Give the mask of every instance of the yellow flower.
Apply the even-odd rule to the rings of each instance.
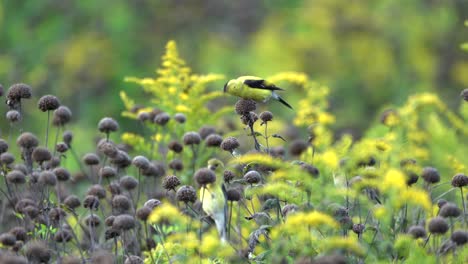
[[[360,256],[364,255],[365,252],[363,247],[360,245],[355,236],[350,236],[346,237],[333,237],[327,238],[322,241],[320,245],[323,249],[323,251],[334,251],[340,249],[342,249]]]
[[[387,190],[391,188],[399,189],[403,189],[406,188],[406,180],[404,174],[398,170],[395,169],[391,169],[385,174],[384,179],[382,183],[382,188],[383,190]]]
[[[325,225],[335,228],[339,226],[337,222],[330,216],[326,214],[316,211],[306,213],[304,212],[298,212],[294,214],[289,216],[286,221],[286,226],[296,230],[299,228],[307,226],[308,227],[317,227]]]
[[[178,209],[169,203],[163,203],[152,211],[148,218],[148,222],[152,224],[158,224],[164,222],[174,221],[175,220],[180,221],[184,221],[185,218],[181,214]]]
[[[401,192],[399,197],[401,206],[405,203],[408,203],[420,206],[424,208],[427,212],[430,212],[432,205],[430,198],[427,192],[419,189],[411,188],[407,188]]]

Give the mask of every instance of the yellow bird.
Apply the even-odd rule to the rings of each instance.
[[[214,220],[219,234],[222,242],[226,242],[227,238],[227,222],[228,206],[227,202],[226,189],[224,185],[219,178],[223,171],[224,165],[220,160],[216,159],[210,159],[208,162],[208,168],[215,172],[217,180],[214,182],[203,187],[200,191],[200,195],[202,203],[202,207],[205,212]]]
[[[242,76],[235,79],[233,79],[227,82],[224,86],[224,92],[236,96],[240,97],[244,99],[250,99],[261,102],[267,102],[272,98],[280,102],[292,110],[292,107],[275,92],[285,90],[279,87],[274,84],[262,78],[254,76]]]

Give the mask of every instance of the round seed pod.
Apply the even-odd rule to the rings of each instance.
[[[277,157],[279,158],[284,157],[285,153],[285,151],[284,147],[280,146],[276,147],[272,147],[270,150],[270,155],[273,157]]]
[[[16,264],[28,264],[28,260],[24,257],[19,255],[15,255],[6,253],[1,256],[0,257],[0,261],[1,263]],[[22,241],[19,241],[12,247],[12,251],[16,253],[17,254],[19,250],[23,247],[23,243]]]
[[[149,168],[150,164],[149,160],[146,157],[142,156],[137,156],[132,160],[132,164],[136,167],[141,170],[145,170]]]
[[[87,215],[84,220],[84,222],[87,227],[92,226],[90,227],[95,227],[99,226],[101,221],[99,217],[98,216],[93,214],[94,215]]]
[[[451,240],[457,244],[457,246],[460,246],[466,244],[468,241],[468,232],[463,230],[457,230],[456,232],[455,230],[451,236]]]
[[[197,145],[201,142],[201,138],[199,134],[196,132],[195,132],[191,131],[193,132],[188,132],[184,134],[183,139],[184,144],[187,145]]]
[[[138,186],[138,182],[134,177],[130,176],[125,176],[120,179],[120,185],[125,189],[129,191],[134,189]]]
[[[216,129],[214,127],[210,126],[202,126],[199,130],[198,132],[201,138],[204,140],[210,135],[216,133]]]
[[[176,153],[181,153],[183,150],[183,145],[180,143],[176,141],[172,141],[170,142],[169,142],[168,146],[169,150],[170,150]]]
[[[169,190],[174,190],[175,192],[175,188],[180,185],[180,181],[177,176],[173,175],[169,175],[171,176],[166,176],[163,180],[163,181],[162,185],[164,189]]]
[[[124,212],[130,209],[131,207],[131,202],[129,198],[124,195],[115,195],[112,200],[112,207],[121,212]]]
[[[107,186],[109,187],[107,187],[112,196],[112,197],[116,195],[118,195],[122,193],[121,189],[120,184],[119,182],[112,182]]]
[[[53,113],[53,117],[52,124],[56,126],[62,126],[66,124],[71,120],[72,114],[71,110],[68,107],[64,106],[59,106]]]
[[[66,229],[62,229],[62,230],[57,231],[54,236],[54,240],[59,243],[65,243],[71,241],[73,237],[70,231]]]
[[[20,213],[25,213],[25,208],[28,206],[32,206],[37,207],[36,202],[28,198],[23,198],[17,202],[15,206],[15,210]]]
[[[416,173],[412,172],[407,172],[406,175],[406,183],[408,186],[412,186],[413,184],[417,183],[417,182],[419,178],[419,177]]]
[[[27,241],[27,231],[22,227],[14,227],[8,232],[11,234],[15,236],[15,240]]]
[[[432,167],[425,167],[423,170],[422,175],[421,175],[425,182],[433,184],[436,183],[440,181],[440,175],[437,169],[436,169]]]
[[[155,116],[154,120],[154,124],[155,123],[161,126],[164,126],[169,122],[170,118],[169,114],[168,114],[164,112],[163,113],[159,113],[159,114]]]
[[[117,171],[113,168],[108,166],[104,166],[106,167],[100,168],[99,172],[99,176],[103,178],[111,178],[116,176],[117,175]]]
[[[106,196],[106,191],[104,187],[98,184],[95,184],[88,189],[87,194],[88,195],[93,195],[97,197],[99,199],[104,199]]]
[[[448,202],[450,203],[447,203],[440,208],[439,215],[446,218],[449,217],[455,217],[453,218],[460,216],[461,212],[462,211],[458,208],[456,204],[452,203]]]
[[[20,112],[16,110],[9,110],[6,114],[6,118],[9,122],[14,123],[21,121],[22,117]]]
[[[145,122],[149,120],[150,120],[150,114],[147,112],[141,112],[139,113],[138,113],[137,117],[140,122]]]
[[[117,230],[129,230],[134,228],[135,226],[135,220],[133,216],[131,215],[126,214],[122,214],[115,217],[112,227],[113,228]]]
[[[448,231],[449,227],[449,226],[444,218],[438,216],[436,217],[431,219],[428,226],[429,232],[433,234],[444,234]]]
[[[289,148],[289,153],[294,156],[299,156],[308,148],[308,144],[306,141],[299,139],[295,139],[291,144]]]
[[[46,95],[42,97],[41,97],[38,102],[38,108],[43,112],[49,111],[57,109],[60,105],[58,98],[52,95]]]
[[[119,168],[124,168],[128,167],[131,163],[131,160],[128,154],[124,151],[118,150],[118,151],[117,155],[113,158],[112,157],[111,163],[115,165]]]
[[[241,198],[241,194],[238,189],[234,188],[230,189],[229,188],[226,192],[227,200],[230,201],[236,201],[236,202],[240,200]]]
[[[169,168],[174,170],[177,171],[182,171],[184,167],[182,161],[178,159],[173,159],[175,160],[171,160],[169,164]]]
[[[57,222],[64,219],[67,215],[65,211],[63,209],[59,208],[51,208],[48,215],[50,220]]]
[[[16,237],[13,234],[9,233],[4,233],[0,235],[0,243],[4,246],[9,247],[14,246],[16,241]]]
[[[64,204],[68,207],[73,210],[77,208],[81,205],[81,203],[79,199],[76,195],[70,195],[64,200]]]
[[[18,146],[25,149],[31,149],[37,147],[39,142],[36,136],[33,134],[29,132],[24,132],[17,138],[17,142],[16,140]]]
[[[186,122],[186,116],[184,114],[180,113],[176,113],[174,116],[174,118],[178,123],[182,124]]]
[[[208,184],[212,183],[216,181],[216,174],[211,170],[207,168],[204,168],[197,170],[194,175],[194,178],[197,183],[201,186],[206,186],[204,185]]]
[[[108,216],[105,220],[105,225],[109,227],[111,227],[112,226],[115,219],[115,216],[113,215]]]
[[[255,184],[259,183],[261,179],[261,175],[257,171],[253,170],[248,172],[243,177],[246,182],[250,184]]]
[[[163,164],[159,163],[151,163],[149,168],[148,169],[143,171],[142,173],[144,176],[151,177],[160,177],[166,174],[165,168]]]
[[[70,179],[71,175],[69,171],[64,168],[60,167],[56,168],[52,171],[54,172],[56,176],[58,181],[66,181]]]
[[[363,233],[365,229],[365,225],[363,224],[357,223],[359,224],[353,224],[352,231],[353,229],[353,232],[359,235]]]
[[[117,230],[113,228],[112,228],[105,230],[105,240],[107,240],[115,238],[119,236],[120,236],[121,232],[120,230]],[[107,262],[110,263],[114,263],[112,262]],[[101,262],[97,262],[95,263],[99,263]]]
[[[6,96],[8,100],[16,101],[20,101],[22,99],[27,99],[31,98],[32,94],[32,89],[29,85],[22,83],[17,83],[9,87],[8,91]]]
[[[150,199],[144,203],[144,206],[150,208],[150,209],[154,209],[155,208],[161,204],[161,201],[160,201],[156,199]]]
[[[244,115],[248,114],[252,111],[255,111],[256,109],[256,103],[254,100],[248,99],[241,99],[237,101],[235,105],[235,112],[239,115]]]
[[[301,169],[305,171],[311,176],[314,178],[318,178],[320,173],[317,167],[314,166],[306,163],[302,163],[304,164],[301,164]]]
[[[182,202],[187,203],[191,202],[192,203],[196,201],[197,197],[195,189],[191,186],[185,185],[186,186],[182,186],[177,190],[176,195],[177,200]]]
[[[0,139],[0,154],[3,153],[7,152],[9,147],[8,143],[3,139]]]
[[[452,182],[451,183],[453,187],[458,187],[460,188],[468,185],[468,176],[465,175],[460,173],[461,174],[457,174],[452,178]]]
[[[261,113],[260,112],[259,118],[263,121],[261,122],[265,123],[269,122],[273,120],[273,114],[269,111],[265,111]]]
[[[0,162],[1,164],[10,165],[15,162],[15,158],[12,153],[6,152],[0,154]]]
[[[109,117],[105,117],[101,119],[98,124],[98,129],[100,132],[107,133],[114,132],[118,130],[119,128],[119,126],[117,122],[113,119]]]
[[[152,211],[152,209],[148,207],[144,206],[140,208],[139,208],[136,213],[137,218],[143,221],[147,221],[148,218]]]
[[[99,201],[98,197],[97,197],[93,195],[87,195],[83,201],[83,207],[92,210],[97,210],[99,206]]]
[[[37,147],[33,150],[32,155],[32,160],[40,164],[51,159],[52,157],[52,155],[48,149],[44,147]]]
[[[99,142],[97,146],[100,153],[102,153],[108,157],[112,159],[116,159],[119,154],[119,150],[112,141],[107,141],[104,139]]]
[[[100,161],[99,157],[94,153],[88,153],[84,155],[83,158],[82,157],[84,163],[89,166],[98,165]]]
[[[68,150],[68,146],[67,144],[63,142],[59,142],[59,144],[58,142],[55,148],[58,153],[64,153]]]
[[[65,143],[70,148],[73,137],[73,133],[70,131],[65,131],[62,136],[62,138]]]
[[[439,199],[437,202],[438,208],[441,209],[446,203],[447,205],[447,201],[444,199]]]
[[[227,151],[231,153],[237,148],[240,146],[239,142],[236,138],[232,137],[227,137],[221,142],[220,146],[222,150]]]
[[[460,93],[460,97],[461,97],[466,101],[468,101],[468,88],[461,91],[463,92]]]
[[[38,240],[34,240],[29,242],[23,247],[25,248],[24,253],[30,263],[49,263],[49,262],[51,258],[51,251],[43,241]]]
[[[26,178],[25,174],[21,171],[17,170],[11,170],[6,176],[6,178],[9,183],[16,184],[23,184],[26,182]]]
[[[57,182],[57,179],[55,173],[51,172],[53,171],[42,171],[39,175],[38,182],[41,184],[51,186],[55,186]]]
[[[205,142],[206,146],[209,147],[220,147],[221,143],[222,143],[223,139],[220,135],[216,134],[210,134],[210,135],[206,137]]]
[[[225,170],[223,174],[224,182],[229,183],[235,178],[235,174],[233,172],[229,170]]]

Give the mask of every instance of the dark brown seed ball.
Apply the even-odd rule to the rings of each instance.
[[[171,160],[169,164],[169,168],[174,170],[177,171],[182,171],[184,167],[183,164],[183,162],[179,159],[173,159],[175,160]]]
[[[154,120],[154,124],[155,123],[161,126],[164,126],[169,122],[170,118],[169,114],[168,114],[164,112],[155,116]]]
[[[120,185],[120,183],[118,182],[111,182],[108,186],[107,188],[111,194],[113,196],[121,194],[122,192]]]
[[[440,209],[445,205],[448,203],[445,199],[439,199],[437,202],[438,208]]]
[[[143,171],[142,173],[144,176],[151,177],[160,177],[165,175],[166,173],[166,171],[164,165],[160,163],[155,163],[152,163],[148,169]]]
[[[235,188],[233,188],[226,191],[227,200],[230,201],[239,201],[241,198],[241,194],[239,190]]]
[[[15,160],[15,159],[14,155],[8,152],[3,152],[5,153],[0,154],[0,163],[5,165],[9,165],[13,163]]]
[[[201,186],[206,186],[204,185],[208,184],[212,183],[216,181],[216,174],[211,170],[207,168],[204,168],[197,170],[194,175],[194,178],[197,183]]]
[[[115,195],[112,200],[112,207],[121,212],[124,212],[130,209],[131,207],[131,202],[129,198],[124,195]]]
[[[54,172],[56,176],[58,181],[65,181],[69,180],[71,176],[70,172],[67,169],[60,167],[56,168],[52,171]]]
[[[33,160],[34,161],[41,164],[42,163],[51,159],[52,158],[52,154],[51,153],[47,148],[43,147],[37,147],[33,150],[32,154],[32,158]]]
[[[9,183],[16,184],[23,184],[26,182],[26,178],[25,174],[21,171],[17,170],[11,170],[6,176],[6,178]]]
[[[115,238],[119,236],[120,236],[121,232],[120,230],[117,230],[113,228],[112,228],[105,230],[105,240],[107,240]],[[94,262],[97,263],[101,263],[99,262]],[[112,262],[107,262],[110,263],[114,263]]]
[[[301,169],[305,171],[311,176],[314,178],[315,178],[319,177],[320,173],[317,167],[314,166],[306,163],[302,163],[304,164],[301,164]]]
[[[113,223],[112,228],[119,230],[129,230],[135,227],[135,220],[133,216],[128,214],[123,214],[116,216]]]
[[[173,175],[169,175],[171,176],[166,176],[163,180],[163,181],[162,185],[164,189],[169,190],[175,190],[176,187],[180,185],[181,182],[180,181],[177,176]]]
[[[468,88],[463,90],[462,91],[460,94],[461,97],[466,101],[468,101]]]
[[[448,231],[449,227],[449,226],[445,219],[441,217],[437,216],[437,217],[431,219],[428,226],[429,232],[433,234],[444,234]]]
[[[21,121],[22,117],[20,112],[16,110],[9,110],[6,114],[6,118],[9,122],[14,123]]]
[[[293,141],[289,147],[289,153],[294,156],[298,156],[302,154],[308,147],[308,143],[306,141],[299,139],[297,139]]]
[[[180,113],[176,113],[174,116],[174,118],[178,123],[182,123],[181,124],[186,122],[186,116],[184,114]]]
[[[422,175],[421,175],[425,182],[433,184],[436,183],[440,181],[440,175],[437,169],[436,169],[432,167],[425,167],[423,170]]]
[[[0,235],[0,243],[4,246],[10,247],[15,245],[16,239],[16,238],[13,234],[9,233],[4,233]]]
[[[48,215],[50,220],[57,222],[64,219],[67,215],[65,211],[63,209],[59,208],[51,208]]]
[[[26,257],[27,257],[30,263],[49,263],[49,262],[51,258],[51,250],[49,249],[44,241],[37,240],[33,240],[29,242],[23,247],[25,248],[24,253]]]
[[[7,142],[3,139],[0,139],[0,153],[4,153],[8,151],[9,146]]]
[[[103,140],[98,143],[98,150],[101,154],[102,153],[108,157],[114,159],[119,155],[119,151],[117,147],[114,143],[110,141]]]
[[[460,187],[460,188],[468,185],[468,176],[465,175],[460,173],[461,174],[457,174],[452,178],[452,182],[451,183],[453,187]]]
[[[0,261],[1,263],[10,264],[28,264],[28,260],[25,257],[6,253],[0,256]],[[23,247],[23,243],[21,241],[17,241],[19,242],[13,246],[12,251],[16,253]]]
[[[150,199],[144,203],[144,206],[150,208],[150,209],[154,209],[155,208],[161,204],[161,201],[160,201],[156,199]]]
[[[56,174],[51,171],[42,171],[39,175],[39,177],[38,182],[41,184],[51,186],[55,186],[57,182]]]
[[[14,227],[8,232],[15,236],[15,240],[27,241],[27,231],[22,227]]]
[[[62,138],[65,143],[69,148],[71,145],[73,137],[73,133],[70,131],[65,131],[62,136]]]
[[[456,217],[460,216],[461,212],[461,211],[457,206],[456,204],[452,203],[449,202],[442,206],[442,208],[440,208],[439,215],[443,217]]]
[[[145,170],[149,168],[150,164],[149,160],[146,157],[142,156],[137,156],[132,160],[132,164],[136,167],[141,170]]]
[[[363,233],[365,229],[365,225],[360,223],[356,224],[353,224],[352,231],[353,229],[353,232],[359,235]]]
[[[408,229],[408,233],[416,239],[421,238],[425,238],[427,234],[425,228],[421,226],[418,225],[414,226],[413,226]]]
[[[89,166],[98,165],[100,161],[99,157],[94,153],[88,153],[84,155],[82,159],[85,164]]]
[[[77,208],[81,205],[81,203],[79,199],[76,195],[70,195],[64,200],[64,204],[68,207],[73,210]]]
[[[197,197],[196,191],[192,186],[184,185],[186,186],[181,186],[177,191],[176,196],[177,200],[182,202],[187,203],[191,202],[192,203],[196,201]]]
[[[6,96],[8,100],[19,101],[22,99],[27,99],[31,98],[32,92],[32,90],[30,86],[26,84],[22,83],[17,83],[9,87],[8,91]]]
[[[144,206],[140,208],[139,208],[136,213],[137,218],[143,221],[147,221],[148,218],[152,211],[152,209],[148,207]]]
[[[170,143],[169,141],[168,147],[170,150],[176,153],[179,153],[183,151],[183,145],[180,143],[176,141],[171,141]]]
[[[248,99],[241,99],[237,101],[235,105],[235,112],[239,115],[244,115],[248,114],[252,111],[255,111],[256,109],[256,103],[254,100]]]
[[[133,177],[131,176],[125,176],[120,179],[120,184],[123,188],[127,190],[131,190],[135,189],[138,185],[138,181]]]
[[[54,111],[53,115],[53,119],[52,121],[53,125],[58,126],[62,126],[66,124],[71,120],[72,114],[71,110],[68,107],[64,106],[60,106]]]
[[[23,132],[17,139],[17,145],[22,148],[26,149],[30,149],[34,148],[38,146],[39,142],[36,136],[33,134],[29,132]]]
[[[117,175],[117,171],[113,168],[109,166],[104,166],[106,167],[100,168],[99,172],[99,176],[103,178],[111,178],[116,176]]]
[[[227,151],[231,153],[237,148],[240,146],[239,141],[238,142],[237,138],[231,137],[227,137],[221,142],[220,147],[222,150]]]
[[[38,108],[43,112],[49,111],[57,109],[60,105],[58,98],[52,95],[46,95],[42,97],[41,97],[38,102]]]
[[[64,142],[61,142],[57,143],[57,144],[55,148],[58,153],[65,153],[68,149],[68,145]]]
[[[261,179],[261,174],[254,170],[252,170],[248,172],[243,177],[246,182],[250,184],[255,184],[259,183]]]
[[[270,150],[270,155],[273,157],[277,157],[279,158],[284,156],[286,151],[285,151],[284,147],[280,146],[276,147],[272,147]]]
[[[190,131],[192,132],[189,132],[185,133],[183,137],[183,141],[185,145],[197,145],[201,142],[201,138],[199,134],[196,132]]]
[[[113,158],[111,159],[111,163],[115,165],[119,168],[124,168],[128,167],[131,163],[131,160],[129,155],[124,151],[118,150],[118,151],[117,155]]]
[[[417,182],[419,178],[419,177],[416,173],[412,172],[407,172],[406,175],[406,182],[408,186],[412,186],[413,184],[417,183]]]
[[[98,129],[100,132],[107,133],[114,132],[118,130],[119,129],[119,125],[118,124],[114,119],[109,117],[105,117],[100,120],[98,124]]]
[[[468,241],[468,232],[463,230],[457,230],[456,232],[455,230],[451,236],[451,240],[457,244],[457,246],[460,246],[466,244]]]
[[[116,216],[113,215],[109,216],[106,218],[104,224],[105,222],[105,225],[110,227],[111,226],[112,226],[115,219],[115,217]]]
[[[263,121],[261,122],[266,123],[273,120],[273,114],[269,111],[265,111],[261,113],[260,112],[259,118]]]
[[[150,118],[150,114],[147,112],[141,112],[139,113],[138,113],[137,117],[140,122],[145,122],[149,120]]]
[[[32,219],[36,218],[39,214],[40,213],[39,209],[35,206],[31,205],[24,207],[24,213],[30,217]]]
[[[258,115],[254,112],[251,112],[244,115],[242,115],[240,119],[244,125],[249,125],[249,126],[254,124],[258,119]]]
[[[220,135],[216,134],[212,134],[208,136],[207,136],[205,140],[205,142],[206,146],[211,147],[219,147],[221,144],[223,140],[223,139]]]
[[[95,227],[99,226],[101,221],[99,217],[97,215],[93,214],[91,215],[87,215],[84,220],[84,222],[87,227],[92,226],[90,227]]]
[[[229,183],[235,178],[235,174],[233,172],[229,170],[225,170],[223,174],[224,182]]]
[[[132,256],[127,257],[124,263],[125,264],[142,264],[144,263],[143,259],[137,256],[132,255]]]
[[[54,236],[54,240],[59,243],[65,243],[71,241],[71,240],[73,237],[70,231],[66,229],[62,229],[62,230],[57,231]]]
[[[201,138],[204,140],[210,135],[216,133],[216,129],[214,127],[210,126],[202,126],[199,130],[199,132],[198,132]]]
[[[93,195],[97,197],[99,199],[104,199],[106,196],[106,191],[104,187],[98,184],[95,184],[88,189],[87,194],[88,195]]]
[[[83,201],[83,207],[92,210],[97,210],[99,206],[99,201],[98,197],[97,197],[93,195],[87,195]]]
[[[20,213],[25,213],[25,208],[28,206],[32,206],[37,207],[36,202],[28,198],[23,198],[17,202],[15,206],[15,210]]]

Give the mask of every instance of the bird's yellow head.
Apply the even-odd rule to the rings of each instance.
[[[217,159],[213,158],[208,161],[208,168],[213,171],[218,172],[222,171],[224,169],[224,165],[223,162]]]

